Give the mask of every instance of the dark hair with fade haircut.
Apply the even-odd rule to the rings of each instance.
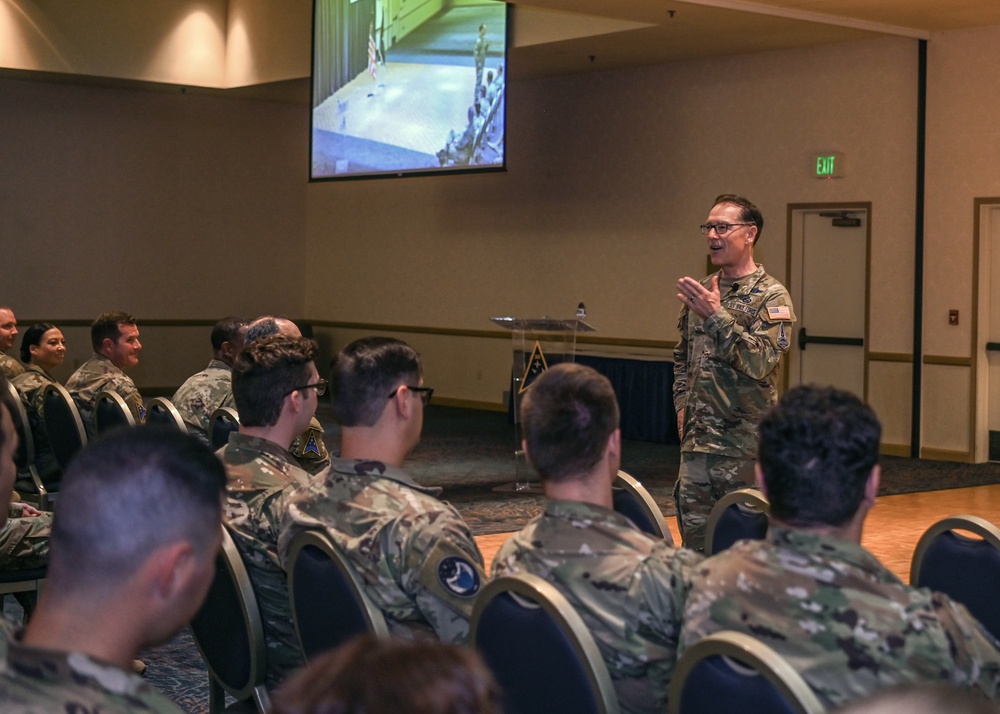
[[[208,556],[207,549],[215,544],[221,521],[221,502],[226,480],[224,467],[207,446],[190,436],[168,427],[145,426],[110,432],[85,447],[73,458],[60,487],[58,516],[53,521],[48,577],[53,588],[99,592],[106,587],[113,587],[136,572],[157,548],[182,540],[190,542],[200,556]]]
[[[863,501],[866,482],[873,468],[878,462],[881,426],[873,410],[852,393],[832,387],[807,385],[792,388],[764,416],[759,425],[758,461],[762,470],[772,517],[781,522],[800,527],[828,526],[841,527],[852,519]]]
[[[316,343],[310,339],[293,337],[281,334],[275,334],[246,344],[234,362],[232,376],[232,387],[234,399],[242,425],[259,427],[275,425],[279,418],[284,397],[292,391],[306,385],[310,375],[309,366],[314,360],[318,351]]]
[[[422,369],[418,353],[404,341],[394,338],[373,336],[359,339],[343,348],[332,370],[331,380],[333,407],[336,420],[342,427],[373,426],[378,421],[393,390],[406,382],[413,386],[421,379]]]
[[[56,326],[50,323],[36,323],[26,329],[23,334],[21,344],[19,350],[21,362],[28,365],[31,361],[31,356],[30,347],[39,345],[44,334],[51,329],[56,329]]]
[[[115,343],[121,335],[120,324],[135,325],[136,321],[134,317],[128,313],[121,311],[109,311],[100,314],[91,325],[91,339],[93,350],[96,352],[100,350],[105,339],[110,339]]]
[[[224,342],[235,343],[249,323],[246,319],[233,316],[229,316],[218,321],[213,328],[211,335],[211,343],[214,351],[220,351]]]
[[[757,227],[757,232],[753,242],[755,246],[759,241],[763,231],[764,225],[764,220],[761,211],[748,199],[742,196],[734,194],[721,194],[715,200],[713,204],[713,208],[720,204],[729,204],[737,206],[741,209],[741,221],[745,222],[752,223]]]
[[[607,445],[608,438],[619,425],[619,410],[613,387],[608,379],[590,367],[573,363],[561,363],[550,368],[534,381],[523,397],[521,403],[521,422],[529,461],[543,480],[564,481],[588,471],[597,464]]]

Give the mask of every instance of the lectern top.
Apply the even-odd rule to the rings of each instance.
[[[544,317],[537,318],[494,317],[490,320],[506,329],[513,330],[547,331],[554,332],[593,332],[597,330],[581,319],[572,318],[568,319],[561,319]]]

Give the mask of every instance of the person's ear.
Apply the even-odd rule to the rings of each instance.
[[[762,468],[759,462],[756,462],[754,466],[755,480],[757,486],[766,499],[768,497],[766,484]]]
[[[881,475],[880,465],[876,464],[872,469],[865,483],[864,500],[868,507],[871,508],[875,505],[875,501],[880,487]]]

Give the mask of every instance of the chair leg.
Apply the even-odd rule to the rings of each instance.
[[[219,712],[223,712],[225,708],[226,693],[222,686],[209,673],[209,710],[210,714],[215,714]]]

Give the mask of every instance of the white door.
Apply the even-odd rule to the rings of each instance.
[[[981,259],[980,302],[982,306],[980,321],[981,347],[985,356],[987,386],[985,392],[988,396],[987,418],[988,438],[988,460],[1000,462],[1000,206],[988,205],[981,208]],[[976,450],[981,453],[982,446]]]
[[[790,384],[816,384],[837,386],[865,398],[865,354],[868,228],[867,210],[852,208],[825,208],[793,211],[791,280],[793,303],[798,320],[795,330],[795,340],[790,350]]]

